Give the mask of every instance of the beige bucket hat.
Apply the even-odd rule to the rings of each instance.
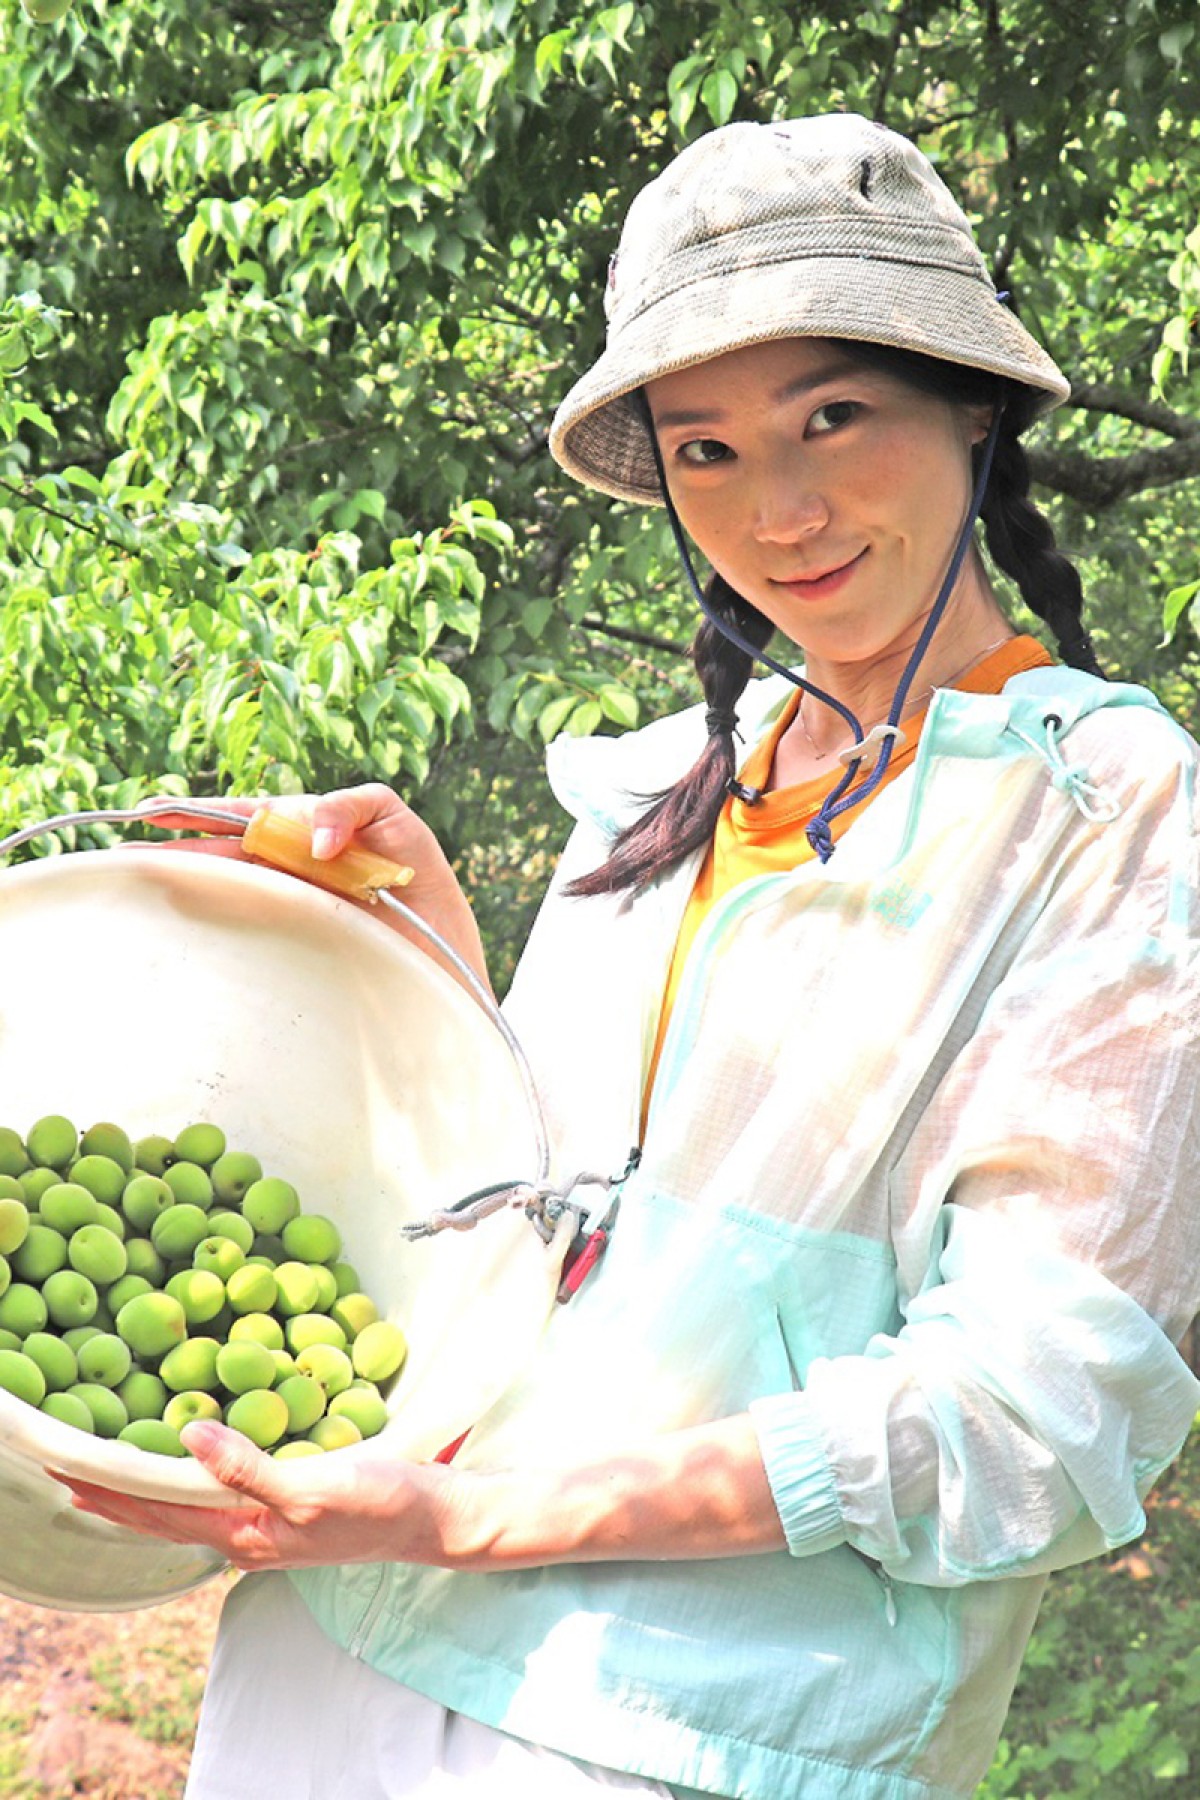
[[[904,137],[858,115],[842,113],[764,124],[738,123],[712,131],[690,145],[633,200],[609,274],[606,298],[607,344],[598,362],[573,386],[556,413],[549,439],[553,456],[576,479],[617,497],[652,503],[662,501],[649,437],[631,395],[654,377],[756,342],[789,336],[836,337],[893,346],[993,372],[1040,392],[1043,412],[1062,402],[1071,390],[1060,370],[997,296],[967,219],[925,157]]]

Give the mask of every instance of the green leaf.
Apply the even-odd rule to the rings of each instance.
[[[1162,619],[1163,635],[1158,648],[1164,648],[1169,645],[1182,616],[1200,595],[1200,579],[1177,587],[1167,594],[1163,604]]]
[[[634,728],[638,720],[638,705],[636,697],[623,688],[612,686],[605,686],[600,693],[599,699],[604,716],[615,723],[625,728]]]
[[[700,91],[701,100],[715,126],[722,126],[729,121],[738,97],[738,81],[728,68],[722,67],[712,72],[704,81]]]
[[[563,728],[571,714],[580,702],[578,694],[568,693],[551,700],[537,716],[537,729],[543,741],[549,743]]]
[[[602,710],[600,704],[592,699],[578,705],[567,722],[566,729],[571,736],[583,736],[590,735],[602,721]]]

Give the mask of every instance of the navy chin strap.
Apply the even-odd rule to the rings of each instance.
[[[972,540],[972,536],[985,496],[1003,412],[1003,401],[998,400],[983,448],[973,494],[941,587],[895,690],[884,727],[875,727],[883,743],[872,771],[860,785],[854,787],[866,742],[861,724],[850,709],[760,648],[711,605],[697,576],[686,537],[669,490],[661,451],[646,395],[639,389],[635,397],[650,439],[660,486],[676,546],[693,595],[705,616],[728,639],[750,656],[838,713],[852,731],[859,754],[843,753],[847,771],[826,797],[820,809],[806,829],[807,838],[823,864],[833,856],[832,820],[865,800],[882,781],[890,761],[901,716],[916,673],[947,606]]]

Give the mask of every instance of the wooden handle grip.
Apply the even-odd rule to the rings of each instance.
[[[351,845],[332,860],[317,860],[312,853],[312,830],[308,823],[265,807],[253,815],[241,841],[246,854],[346,897],[374,903],[381,889],[407,885],[413,879],[414,869],[393,862],[365,849]]]

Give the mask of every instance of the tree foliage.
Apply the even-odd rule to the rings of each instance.
[[[70,803],[122,803],[154,789],[271,791],[381,776],[414,795],[458,857],[503,970],[561,833],[537,770],[539,746],[558,731],[616,730],[689,697],[690,612],[660,518],[572,488],[544,449],[552,407],[600,345],[605,272],[629,198],[684,143],[715,124],[846,107],[913,134],[970,210],[1000,287],[1077,382],[1076,397],[1039,432],[1034,466],[1067,545],[1081,554],[1107,661],[1195,721],[1200,361],[1193,353],[1200,293],[1200,143],[1195,0],[860,0],[856,6],[737,0],[454,0],[224,0],[202,10],[183,0],[78,0],[62,23],[38,28],[13,7],[0,14],[0,674],[4,692],[3,824]]]

